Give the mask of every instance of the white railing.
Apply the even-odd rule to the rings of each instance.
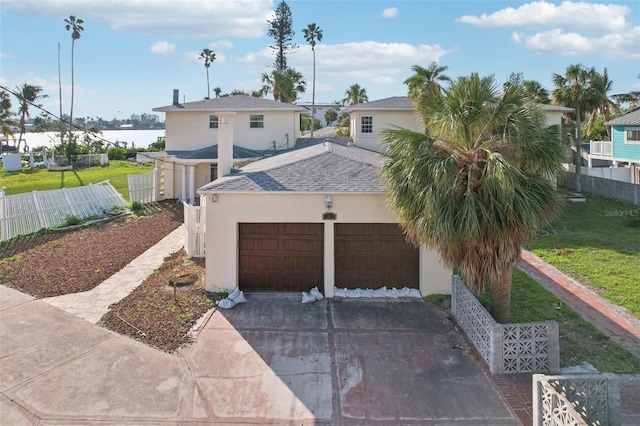
[[[81,187],[42,191],[35,191],[28,193],[6,196],[4,188],[0,189],[0,227],[1,241],[6,241],[18,236],[31,234],[43,229],[49,229],[59,227],[69,218],[74,216],[84,220],[89,218],[102,216],[118,208],[126,207],[126,201],[118,191],[106,180],[97,184],[91,184]]]
[[[157,184],[156,173],[152,171],[151,173],[127,175],[130,202],[138,202],[144,204],[158,201],[156,196],[157,192],[156,188]]]
[[[593,155],[607,157],[613,157],[613,143],[610,141],[590,141],[590,155]]]
[[[458,275],[452,277],[452,304],[451,311],[457,322],[487,363],[492,374],[509,374],[531,372],[550,372],[554,373],[559,371],[559,343],[558,324],[554,321],[549,321],[530,323],[506,324],[498,324],[466,286]]]
[[[185,231],[185,249],[189,258],[194,257],[205,257],[205,219],[204,208],[201,206],[196,206],[183,202],[184,210],[184,222],[183,226]]]

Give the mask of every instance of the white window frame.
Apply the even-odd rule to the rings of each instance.
[[[359,121],[359,134],[363,135],[367,135],[371,136],[374,135],[374,125],[375,121],[373,115],[361,115]],[[365,119],[370,119],[370,123],[364,123]],[[370,127],[370,131],[365,131],[365,127],[366,125],[369,129]]]
[[[640,144],[640,138],[637,140],[634,139],[630,140],[627,138],[628,134],[627,132],[630,131],[637,132],[639,137],[640,137],[640,127],[625,127],[623,131],[624,131],[624,143],[627,144]]]
[[[219,116],[215,115],[216,114],[213,114],[209,115],[209,130],[218,130],[219,126]],[[213,128],[212,125],[215,124],[215,125]]]
[[[249,117],[249,129],[252,130],[263,130],[265,127],[265,115],[263,114],[250,114]],[[261,126],[257,127],[255,127],[251,126],[255,123],[256,124],[261,124]],[[259,120],[253,119],[256,117],[261,117],[261,119]]]

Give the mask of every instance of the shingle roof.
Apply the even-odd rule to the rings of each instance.
[[[201,188],[199,192],[227,192],[234,193],[257,192],[307,192],[358,193],[381,193],[386,191],[378,175],[379,170],[383,163],[383,159],[379,154],[353,146],[348,147],[329,142],[285,153],[252,163],[244,167],[238,172],[221,178]]]
[[[205,99],[198,101],[153,108],[153,111],[162,112],[195,111],[218,111],[222,112],[253,111],[278,110],[283,111],[306,111],[306,108],[297,105],[265,99],[247,95],[233,95],[209,99]]]
[[[344,112],[348,112],[360,110],[405,110],[414,111],[416,107],[414,102],[408,96],[396,96],[365,103],[352,105],[344,108]]]
[[[190,160],[218,159],[218,145],[216,144],[199,150],[183,151],[175,150],[165,151],[169,154],[179,159]],[[233,159],[246,159],[259,158],[263,156],[263,153],[255,150],[245,148],[235,145],[233,147]]]
[[[623,116],[613,119],[604,123],[606,125],[640,125],[640,108],[632,112]]]
[[[550,111],[567,112],[567,113],[575,111],[575,109],[573,108],[555,105],[547,104],[541,104],[540,106],[543,111]]]

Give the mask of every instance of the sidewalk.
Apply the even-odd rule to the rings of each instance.
[[[523,250],[519,268],[549,291],[562,300],[573,310],[614,341],[622,345],[633,354],[640,358],[640,321],[623,312],[616,306],[602,299],[596,294],[529,251]],[[532,374],[527,374],[491,376],[495,385],[502,393],[507,402],[518,416],[525,426],[532,424],[533,409],[532,398]],[[640,425],[640,375],[619,375],[619,385],[621,401],[621,415],[622,425]]]
[[[96,325],[108,310],[110,305],[117,302],[126,296],[146,279],[152,273],[162,265],[165,257],[181,249],[184,245],[184,228],[180,226],[164,238],[135,259],[121,270],[113,275],[96,287],[86,292],[76,293],[41,299],[51,305],[92,323]]]

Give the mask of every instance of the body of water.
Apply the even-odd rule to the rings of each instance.
[[[127,147],[146,148],[150,144],[157,141],[158,137],[164,137],[166,133],[164,129],[158,130],[105,130],[99,135],[102,139],[113,143],[118,142],[127,142]],[[30,149],[45,146],[50,148],[60,143],[57,132],[46,132],[42,133],[28,132],[23,135],[23,140],[25,140]],[[81,132],[74,132],[76,134],[81,137]],[[8,144],[12,144],[11,138]],[[15,134],[16,139],[19,134]]]

